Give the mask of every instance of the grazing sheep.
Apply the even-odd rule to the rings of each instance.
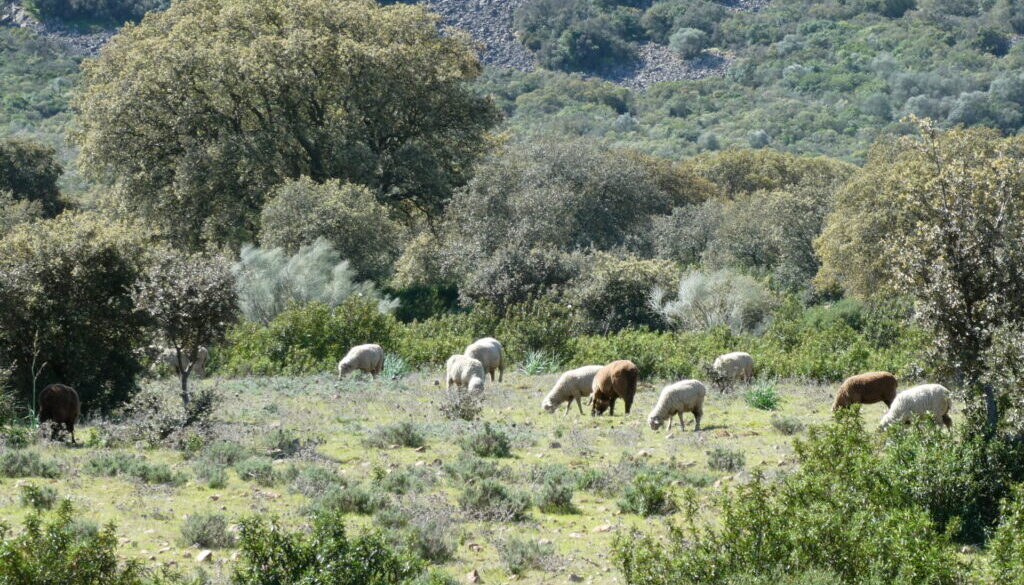
[[[463,354],[481,362],[494,383],[495,371],[498,371],[498,381],[503,381],[503,373],[505,366],[505,354],[501,343],[497,340],[491,337],[487,337],[476,340],[467,347]]]
[[[382,371],[384,360],[384,353],[382,347],[376,344],[364,344],[352,347],[338,364],[337,369],[339,378],[343,377],[355,370],[360,370],[370,374],[372,379],[377,377]]]
[[[625,404],[626,415],[630,413],[638,382],[639,372],[635,364],[627,359],[610,362],[595,374],[592,385],[591,415],[601,415],[608,408],[614,416],[614,405],[617,398],[622,398]]]
[[[886,429],[891,423],[908,420],[912,415],[931,414],[936,424],[942,424],[948,428],[952,426],[952,421],[948,415],[952,405],[948,390],[944,386],[937,384],[923,384],[908,389],[896,395],[889,409],[883,416],[880,422],[879,429]]]
[[[178,359],[178,354],[174,348],[167,348],[160,346],[154,346],[158,354],[157,362],[167,364],[176,374],[180,376],[183,370],[187,368],[188,361],[184,351],[182,351],[182,362],[186,364],[183,368]],[[205,364],[208,359],[209,353],[206,347],[200,346],[197,352],[196,360],[191,371],[190,376],[205,377]]]
[[[741,352],[733,352],[718,356],[713,362],[712,369],[718,379],[722,380],[726,384],[730,384],[738,381],[743,382],[749,382],[753,376],[754,364],[753,358],[749,353]]]
[[[39,423],[52,421],[56,423],[52,431],[51,440],[56,439],[60,424],[65,424],[71,436],[71,444],[76,444],[74,427],[80,414],[80,401],[77,392],[69,386],[63,384],[55,383],[44,387],[38,396],[39,406]]]
[[[471,391],[480,392],[484,390],[486,375],[483,364],[479,360],[463,355],[452,355],[446,362],[446,385],[449,389],[454,385],[460,388],[467,388]]]
[[[582,415],[583,413],[581,398],[591,395],[593,378],[603,366],[597,365],[589,365],[567,371],[561,375],[552,389],[544,399],[542,406],[548,413],[553,413],[562,402],[567,403],[565,415],[569,413],[574,399]]]
[[[703,404],[706,393],[706,387],[700,382],[692,379],[679,381],[664,387],[661,392],[658,400],[648,417],[648,421],[652,430],[658,430],[664,422],[668,421],[667,430],[671,430],[673,415],[678,415],[681,426],[685,428],[683,414],[687,412],[693,413],[695,421],[695,431],[699,431],[703,410]]]
[[[836,411],[854,404],[871,404],[879,402],[884,402],[888,408],[896,397],[897,380],[893,374],[886,372],[870,372],[849,377],[841,385],[835,396],[832,410]]]

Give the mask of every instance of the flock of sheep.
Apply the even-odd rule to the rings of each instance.
[[[952,423],[948,413],[952,405],[948,389],[938,384],[922,384],[897,393],[897,379],[889,372],[870,372],[849,377],[842,383],[835,396],[833,411],[856,404],[885,403],[888,409],[879,423],[883,429],[895,422],[908,420],[913,415],[930,415],[936,423],[949,427]],[[582,399],[586,397],[591,408],[591,415],[614,414],[615,401],[622,398],[627,415],[631,411],[639,377],[638,367],[630,360],[618,360],[605,365],[588,365],[564,372],[542,402],[542,408],[550,414],[566,403],[565,416],[570,412],[573,401],[583,415]],[[446,362],[446,384],[448,388],[456,387],[475,392],[483,392],[487,375],[494,381],[497,371],[498,381],[502,381],[506,360],[504,349],[498,340],[488,337],[477,340],[468,346],[463,354],[452,355]],[[695,422],[694,430],[699,432],[707,390],[705,385],[696,379],[686,379],[664,386],[647,419],[652,430],[659,430],[667,421],[667,430],[671,429],[674,416],[678,416],[680,425],[685,428],[683,414],[692,413]],[[365,371],[375,378],[382,371],[385,351],[378,344],[354,346],[338,364],[339,378],[355,370]],[[717,357],[708,372],[718,380],[729,383],[751,381],[754,368],[753,356],[744,352],[733,352]]]

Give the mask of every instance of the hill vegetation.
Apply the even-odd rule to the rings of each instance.
[[[33,509],[17,534],[0,521],[0,550],[30,580],[45,570],[26,552],[49,538],[47,557],[68,582],[209,582],[173,572],[168,534],[147,538],[146,563],[163,563],[160,575],[117,561],[115,529],[67,525],[74,511],[56,500],[83,485],[106,519],[179,528],[185,546],[240,548],[213,582],[449,583],[428,565],[469,572],[468,557],[530,582],[530,572],[561,566],[560,550],[604,585],[622,576],[628,584],[990,584],[1019,574],[1024,388],[1024,74],[1020,74],[1024,6],[1012,0],[900,0],[717,2],[706,0],[526,0],[498,11],[478,1],[468,22],[503,22],[489,33],[519,40],[540,69],[503,69],[480,63],[474,42],[422,5],[366,0],[220,0],[37,2],[3,13],[18,24],[28,8],[47,23],[91,32],[127,20],[99,54],[81,60],[47,30],[0,29],[0,477],[48,480],[1,491],[0,511]],[[541,419],[540,395],[564,369],[631,359],[641,372],[638,406],[655,402],[651,386],[691,377],[716,382],[700,433],[657,435],[653,460],[641,416]],[[919,381],[943,383],[956,400],[954,432],[917,421],[873,433],[855,411],[830,415],[828,395],[840,379],[872,369],[892,371],[903,389]],[[511,381],[488,380],[483,394],[436,388],[442,363],[484,335],[502,340]],[[75,386],[86,417],[82,452],[38,439],[38,390],[55,381]],[[383,380],[327,379],[350,347],[370,342],[383,346]],[[624,72],[667,53],[695,77],[629,89]],[[742,350],[755,357],[757,379],[732,393],[709,366],[719,354]],[[540,529],[581,543],[542,542],[520,528],[533,517]],[[348,537],[345,523],[386,529]],[[593,524],[617,505],[616,525]],[[670,517],[667,528],[641,518]]]

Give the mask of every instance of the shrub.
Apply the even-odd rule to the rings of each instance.
[[[698,56],[708,46],[709,38],[707,33],[698,29],[688,28],[683,28],[673,33],[669,39],[669,46],[682,58],[687,59]]]
[[[407,421],[377,427],[364,441],[368,445],[373,447],[384,448],[395,445],[412,448],[417,448],[425,445],[425,438],[417,424]]]
[[[455,510],[443,499],[437,500],[414,501],[409,505],[394,505],[381,509],[375,517],[376,523],[388,529],[391,539],[399,549],[411,552],[420,558],[431,563],[440,564],[451,560],[454,556],[457,546],[454,530],[454,518]]]
[[[758,472],[751,481],[724,493],[715,515],[717,522],[704,524],[697,521],[695,505],[686,509],[689,530],[677,525],[667,538],[631,533],[618,538],[614,552],[627,584],[667,585],[677,583],[733,584],[750,578],[752,566],[761,575],[790,576],[826,573],[836,577],[825,583],[922,583],[952,585],[965,582],[966,575],[947,534],[937,528],[924,509],[901,500],[898,486],[883,479],[880,461],[873,449],[874,440],[854,413],[840,413],[836,422],[810,429],[807,440],[795,441],[801,467],[779,479],[767,481]]]
[[[280,481],[280,475],[274,468],[273,462],[270,458],[254,456],[238,462],[234,467],[240,478],[246,481],[255,481],[259,486],[269,487],[274,485]]]
[[[347,276],[365,280],[380,280],[385,277],[399,254],[402,241],[402,226],[390,218],[387,209],[379,203],[371,190],[364,186],[332,180],[318,183],[306,176],[296,180],[286,181],[273,189],[261,213],[260,243],[265,249],[282,248],[286,253],[295,254],[304,246],[312,245],[321,238],[332,246],[338,257],[351,263],[352,273]],[[324,262],[320,269],[320,275],[311,270],[304,270],[306,276],[325,281],[335,263]],[[308,286],[309,281],[297,280],[302,277],[290,276],[293,283]]]
[[[386,353],[382,369],[382,374],[384,378],[394,380],[403,378],[412,372],[412,368],[404,358],[398,355],[391,353]]]
[[[147,230],[131,222],[91,213],[65,213],[55,218],[17,226],[0,240],[0,269],[4,282],[0,293],[0,363],[13,367],[12,383],[22,397],[28,396],[33,386],[33,362],[48,364],[37,381],[37,388],[60,380],[57,372],[74,373],[74,386],[85,409],[106,412],[130,397],[137,390],[136,379],[144,369],[135,350],[146,343],[146,319],[134,306],[130,292],[141,274],[149,246]],[[54,233],[63,234],[60,238],[49,237]]]
[[[327,240],[320,239],[308,245],[302,245],[291,257],[281,248],[263,249],[247,246],[242,247],[240,261],[234,266],[240,308],[248,320],[266,325],[294,304],[321,303],[331,308],[341,305],[347,298],[356,297],[376,301],[379,312],[390,312],[395,306],[369,283],[357,283],[354,272]]]
[[[757,331],[769,316],[772,304],[772,299],[767,289],[754,278],[725,270],[710,273],[695,271],[684,274],[679,282],[675,300],[665,301],[666,293],[662,288],[651,289],[650,304],[673,327],[684,330],[703,330],[722,325],[728,326],[733,332]]]
[[[657,259],[646,259],[632,255],[625,256],[621,253],[593,252],[586,257],[581,275],[567,286],[565,298],[581,316],[585,332],[606,333],[624,329],[645,327],[658,328],[664,325],[663,319],[646,301],[653,287],[669,288],[677,283],[680,275],[678,267],[672,261]]]
[[[467,388],[462,388],[454,385],[441,391],[438,403],[438,409],[445,418],[451,420],[457,420],[472,421],[477,419],[482,411],[483,399],[482,393],[471,391]]]
[[[186,546],[197,545],[202,548],[229,548],[235,545],[235,536],[229,532],[227,522],[221,514],[192,514],[187,517],[181,528],[181,545]]]
[[[374,484],[386,492],[396,494],[414,493],[422,491],[423,487],[433,481],[432,474],[425,469],[414,467],[403,467],[388,471],[381,468],[374,469]]]
[[[38,436],[27,426],[14,425],[6,427],[0,427],[0,450],[5,447],[13,449],[21,449],[26,447],[35,442]]]
[[[708,463],[708,467],[714,470],[721,471],[734,472],[742,470],[745,464],[745,458],[744,454],[741,450],[724,447],[716,447],[707,451]]]
[[[20,501],[23,506],[30,507],[36,510],[50,510],[57,501],[58,493],[55,487],[47,486],[41,486],[29,483],[30,484],[23,484],[20,488]]]
[[[167,465],[156,463],[149,463],[144,457],[122,452],[107,452],[95,455],[86,464],[84,468],[87,473],[98,476],[114,477],[123,476],[135,478],[145,483],[177,485],[185,482],[185,478],[182,474],[173,472]]]
[[[527,494],[509,489],[500,481],[491,478],[487,478],[476,482],[467,484],[457,500],[464,511],[476,518],[486,521],[497,521],[501,522],[525,520],[527,510],[530,504],[530,499]]]
[[[338,511],[342,513],[369,515],[385,507],[389,501],[387,495],[381,492],[377,486],[361,484],[347,487],[332,487],[325,493],[314,500],[309,509],[311,513],[318,514],[328,511]]]
[[[641,473],[636,475],[623,491],[623,495],[619,502],[619,506],[622,512],[638,514],[645,517],[649,516],[669,513],[675,509],[675,505],[668,493],[667,486],[667,479],[660,474],[646,473]]]
[[[226,466],[231,466],[244,459],[249,455],[246,449],[241,445],[233,441],[219,440],[210,443],[204,448],[201,454],[201,458],[216,464]]]
[[[462,438],[459,443],[463,450],[470,452],[480,457],[487,457],[506,458],[511,457],[511,440],[505,432],[485,422],[483,426]]]
[[[573,503],[573,497],[576,484],[576,479],[564,468],[560,471],[549,471],[544,477],[536,497],[536,505],[543,513],[575,513],[579,511]]]
[[[557,358],[543,351],[534,350],[527,353],[520,368],[522,372],[528,375],[537,375],[549,373],[555,373],[561,370],[561,365]]]
[[[228,478],[225,466],[205,459],[198,459],[192,465],[194,474],[197,480],[203,482],[211,489],[221,489],[226,486]]]
[[[244,375],[305,374],[335,370],[339,356],[343,356],[353,346],[372,341],[386,348],[393,346],[397,323],[391,315],[380,313],[377,302],[354,294],[335,307],[321,302],[293,304],[277,315],[265,326],[250,322],[237,325],[228,334],[229,347],[224,358],[224,370],[230,374]]]
[[[502,564],[511,575],[521,576],[529,570],[540,570],[549,568],[550,561],[554,555],[554,547],[550,544],[542,544],[538,541],[530,539],[520,539],[515,536],[497,541],[497,546],[499,558]]]
[[[0,575],[0,582],[13,584],[58,583],[73,585],[100,583],[107,585],[143,585],[149,581],[143,578],[143,567],[134,561],[122,561],[117,554],[117,537],[111,524],[101,530],[82,530],[83,524],[75,518],[74,510],[69,500],[64,500],[49,523],[44,524],[38,513],[31,514],[25,522],[25,529],[16,534],[5,530],[0,533]]]
[[[239,551],[241,558],[233,571],[232,582],[236,585],[271,585],[283,583],[321,583],[325,585],[410,585],[423,571],[422,563],[397,551],[379,536],[372,534],[351,537],[347,535],[343,513],[339,510],[327,510],[314,516],[312,529],[293,532],[287,530],[274,519],[255,517],[243,519],[240,523]]]
[[[792,416],[782,416],[776,415],[771,418],[771,425],[775,430],[784,435],[794,435],[803,432],[806,426],[799,418]]]
[[[509,468],[463,451],[456,459],[454,463],[445,464],[445,469],[448,474],[463,482],[469,483],[488,478],[494,478],[503,479],[511,477],[511,472]]]
[[[295,491],[311,498],[317,497],[326,493],[333,488],[345,486],[345,481],[334,471],[324,467],[316,466],[313,466],[302,469],[291,483],[291,488]]]
[[[42,458],[39,454],[33,451],[17,450],[2,450],[0,454],[0,476],[12,478],[33,477],[55,478],[61,476],[61,471],[56,461]]]
[[[1013,491],[1012,495],[1002,502],[1000,513],[1000,523],[988,545],[993,583],[1019,583],[1024,582],[1024,487],[1018,486]]]
[[[273,459],[282,459],[292,457],[296,455],[304,448],[306,443],[296,436],[294,432],[289,429],[278,428],[265,435],[261,441],[266,453]]]
[[[761,380],[744,392],[743,397],[746,404],[753,408],[761,410],[777,410],[780,401],[780,398],[775,389],[777,384],[772,381]]]

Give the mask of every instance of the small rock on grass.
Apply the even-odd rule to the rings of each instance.
[[[466,579],[467,583],[473,584],[482,583],[482,580],[479,573],[477,569],[474,569],[466,575]]]
[[[206,548],[195,556],[195,562],[200,563],[208,562],[212,561],[213,551]]]

